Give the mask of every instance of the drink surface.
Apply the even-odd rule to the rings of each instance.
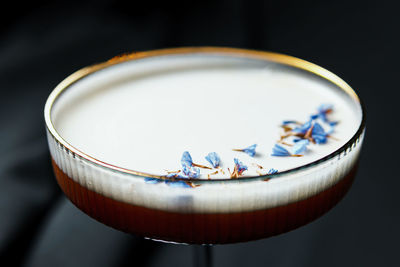
[[[264,60],[225,56],[189,54],[187,55],[173,55],[129,61],[93,73],[75,83],[58,98],[52,110],[52,121],[60,136],[77,149],[101,161],[128,169],[156,175],[166,175],[168,171],[175,171],[181,169],[180,159],[184,151],[189,151],[195,163],[210,166],[204,157],[211,152],[217,152],[221,159],[221,167],[226,170],[234,168],[233,158],[237,158],[249,167],[243,176],[259,176],[258,166],[285,171],[317,160],[340,148],[355,134],[361,123],[361,111],[359,103],[334,85],[319,77],[307,72]],[[272,149],[282,133],[280,126],[283,120],[293,120],[305,123],[321,104],[333,104],[334,110],[329,117],[339,123],[325,145],[310,144],[303,157],[271,157]],[[246,147],[257,143],[256,155],[251,157],[245,153],[231,150]],[[211,178],[229,178],[229,173],[225,171],[211,176]],[[201,169],[202,178],[212,171]]]

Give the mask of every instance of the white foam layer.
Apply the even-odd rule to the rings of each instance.
[[[64,140],[81,151],[99,160],[124,168],[157,175],[166,175],[165,170],[177,170],[181,168],[180,159],[183,151],[189,151],[195,163],[209,165],[204,157],[210,152],[216,152],[220,155],[223,168],[233,169],[233,158],[238,158],[250,168],[244,176],[258,176],[257,169],[253,163],[283,171],[312,162],[329,154],[345,144],[355,133],[361,123],[361,111],[358,103],[329,83],[311,74],[266,61],[251,59],[206,55],[178,55],[137,60],[116,65],[90,75],[74,84],[58,98],[52,111],[52,120],[56,129]],[[272,148],[282,131],[279,126],[283,120],[307,121],[310,115],[316,112],[317,107],[324,103],[332,103],[335,109],[330,119],[340,121],[333,135],[336,139],[331,139],[324,145],[310,145],[307,154],[302,157],[271,157]],[[243,153],[231,151],[235,148],[243,148],[253,144],[258,144],[256,157],[252,158]],[[212,171],[202,170],[202,178]],[[212,178],[225,177],[221,173]]]

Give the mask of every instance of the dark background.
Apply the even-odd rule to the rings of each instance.
[[[2,6],[0,20],[0,245],[0,266],[189,266],[192,262],[191,248],[187,246],[160,244],[124,234],[109,228],[91,219],[73,206],[58,189],[51,169],[45,134],[43,107],[48,94],[64,78],[79,68],[108,59],[121,53],[179,46],[226,46],[275,51],[302,58],[327,68],[347,81],[358,93],[365,103],[367,114],[367,132],[358,175],[351,190],[341,203],[326,215],[305,227],[270,239],[247,243],[215,247],[214,263],[220,266],[399,266],[400,217],[398,195],[400,183],[396,168],[398,164],[398,125],[399,33],[398,9],[386,1],[298,1],[291,3],[284,1],[168,1],[147,1],[138,2],[106,1],[55,1],[11,2],[9,7]]]

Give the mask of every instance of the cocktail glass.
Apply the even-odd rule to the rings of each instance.
[[[306,61],[280,54],[239,49],[202,47],[171,49],[137,53],[115,58],[107,62],[88,67],[78,71],[67,78],[56,87],[49,97],[45,107],[45,117],[49,147],[56,178],[59,185],[67,197],[80,209],[91,217],[109,226],[122,231],[155,240],[178,243],[204,245],[201,260],[203,264],[210,264],[210,245],[242,242],[265,238],[295,229],[312,221],[324,214],[338,203],[349,189],[354,179],[365,129],[364,109],[359,99],[352,89],[341,79],[327,70]],[[101,161],[75,147],[60,135],[52,120],[52,110],[60,95],[66,92],[70,86],[88,75],[124,62],[153,57],[186,54],[210,55],[245,58],[261,60],[301,71],[315,78],[324,80],[336,89],[339,94],[345,94],[348,99],[359,106],[362,114],[361,122],[355,134],[340,148],[318,160],[293,169],[266,176],[244,177],[237,179],[202,180],[196,179],[168,178],[127,169]],[[186,188],[167,186],[163,183],[145,183],[147,178],[153,178],[175,182],[180,180],[192,182],[195,188]]]

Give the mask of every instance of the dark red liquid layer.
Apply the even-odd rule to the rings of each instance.
[[[341,181],[329,188],[309,198],[283,206],[276,207],[263,210],[235,213],[186,213],[170,212],[137,206],[114,200],[87,189],[71,179],[52,161],[58,183],[69,199],[79,208],[93,218],[107,225],[122,231],[154,239],[184,243],[205,244],[219,244],[241,242],[265,238],[292,230],[308,223],[323,215],[340,201],[349,189],[354,179],[356,168],[352,169]]]

